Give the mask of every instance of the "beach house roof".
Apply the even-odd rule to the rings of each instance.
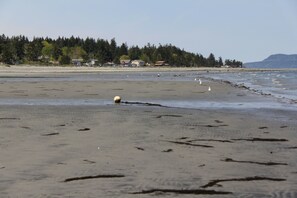
[[[127,59],[128,60],[120,60],[120,64],[124,66],[131,66],[131,60]]]
[[[155,66],[163,66],[167,63],[164,61],[157,61],[155,64]]]

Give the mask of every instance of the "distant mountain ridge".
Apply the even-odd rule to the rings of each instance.
[[[284,54],[276,54],[272,55],[262,61],[258,62],[254,62],[244,63],[243,66],[247,68],[297,68],[297,54],[288,55]]]

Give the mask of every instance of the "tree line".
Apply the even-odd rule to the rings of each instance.
[[[207,57],[197,53],[191,53],[170,44],[156,46],[149,43],[143,47],[135,46],[127,47],[129,46],[125,43],[118,45],[113,37],[110,41],[98,38],[96,39],[87,37],[86,39],[72,36],[70,38],[62,37],[58,37],[57,39],[38,37],[34,37],[31,41],[27,37],[22,35],[9,37],[4,35],[0,35],[0,62],[7,64],[50,64],[69,65],[73,59],[80,59],[87,62],[95,58],[99,64],[102,65],[108,62],[119,64],[121,59],[142,60],[151,65],[158,61],[165,61],[168,65],[178,67],[178,66],[191,67],[218,67],[225,64],[234,67],[242,67],[242,62],[235,60],[226,59],[225,61],[220,57],[217,59],[212,53]]]

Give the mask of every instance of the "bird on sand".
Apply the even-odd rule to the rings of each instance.
[[[200,86],[202,83],[201,79],[198,79]],[[193,79],[196,81],[197,81],[197,78]]]
[[[209,85],[208,91],[211,91],[211,87]]]

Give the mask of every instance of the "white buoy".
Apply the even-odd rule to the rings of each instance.
[[[115,104],[116,103],[120,103],[121,101],[121,97],[119,96],[115,96],[114,99]]]
[[[211,91],[211,87],[209,85],[208,91]]]

